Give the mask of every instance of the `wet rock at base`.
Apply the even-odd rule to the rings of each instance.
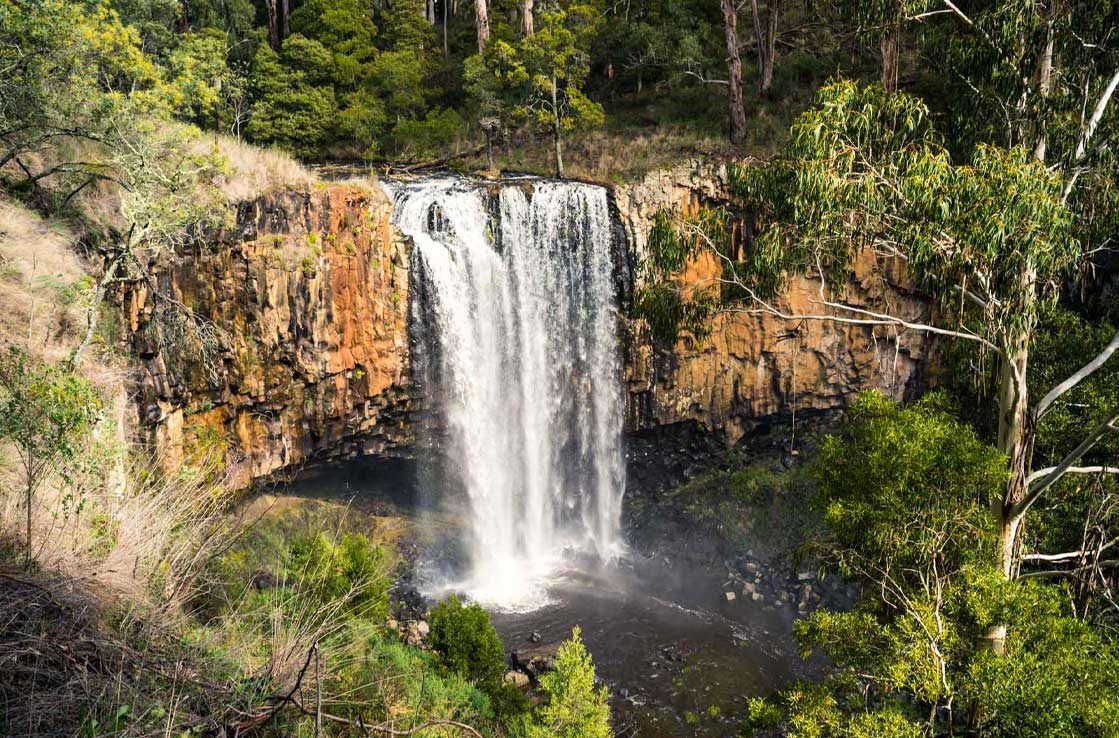
[[[512,652],[511,659],[516,669],[529,675],[533,682],[537,681],[543,674],[554,669],[556,657],[561,643],[555,643],[543,644],[535,647],[519,649]]]
[[[510,670],[505,673],[504,678],[504,682],[511,684],[518,689],[526,689],[530,684],[530,678],[528,674],[515,670]]]
[[[412,622],[407,625],[404,640],[408,645],[417,646],[422,645],[425,641],[430,631],[430,627],[426,621],[420,620],[421,621]]]

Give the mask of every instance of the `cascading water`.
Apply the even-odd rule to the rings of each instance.
[[[385,186],[395,203],[393,221],[415,242],[412,255],[413,319],[416,370],[445,432],[445,470],[439,484],[449,492],[463,490],[468,501],[467,550],[469,573],[456,587],[489,606],[514,609],[543,604],[541,588],[569,551],[588,552],[607,559],[621,551],[620,518],[624,468],[620,439],[623,405],[618,348],[611,217],[604,189],[588,185],[527,179],[493,188],[460,178],[447,177]]]

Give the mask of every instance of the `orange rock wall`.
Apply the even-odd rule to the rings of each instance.
[[[633,321],[626,365],[629,404],[627,426],[634,431],[693,420],[711,431],[725,432],[728,442],[734,443],[765,418],[805,416],[839,410],[862,388],[878,388],[898,399],[915,396],[927,386],[932,344],[925,335],[884,326],[856,326],[816,320],[790,322],[759,313],[723,313],[714,319],[709,338],[699,343],[684,338],[671,348],[655,346],[640,321]],[[615,198],[635,265],[642,261],[654,215],[662,206],[693,211],[700,202],[719,202],[725,190],[726,168],[693,162],[673,170],[654,172],[635,184],[615,188]],[[865,251],[856,259],[843,298],[852,305],[903,312],[907,316],[921,316],[926,310],[925,303],[906,289],[903,266]],[[819,281],[796,278],[777,305],[789,314],[818,314],[828,312],[820,303]],[[718,264],[710,258],[691,265],[682,279],[685,284],[701,284],[719,275]]]
[[[408,315],[408,246],[389,224],[391,205],[376,186],[318,185],[308,191],[279,193],[240,205],[236,229],[160,262],[156,269],[160,288],[220,328],[222,351],[204,359],[197,347],[167,347],[155,338],[159,306],[142,287],[126,296],[124,310],[140,365],[139,402],[141,425],[167,464],[174,467],[199,455],[220,454],[236,487],[318,457],[384,452],[409,444]]]

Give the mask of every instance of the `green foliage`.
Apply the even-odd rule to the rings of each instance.
[[[4,165],[20,154],[40,150],[42,146],[112,141],[131,117],[139,113],[166,112],[169,103],[162,70],[142,51],[140,36],[134,28],[123,24],[118,14],[105,2],[85,4],[51,0],[31,4],[6,0],[0,3],[0,132],[0,165]]]
[[[962,284],[987,301],[980,330],[997,341],[1012,340],[1028,332],[1046,298],[1056,296],[1048,287],[1068,272],[1080,255],[1080,245],[1072,235],[1073,214],[1062,199],[1062,179],[1019,149],[977,148],[969,164],[955,164],[931,123],[926,105],[905,93],[888,94],[879,86],[836,80],[820,90],[818,104],[797,119],[782,155],[764,167],[738,170],[735,187],[746,203],[758,209],[763,226],[745,259],[736,267],[741,281],[760,284],[766,297],[783,285],[782,275],[823,271],[822,276],[837,286],[858,249],[870,244],[905,256],[910,275],[947,309],[967,310],[971,303],[959,299]],[[1023,284],[1021,274],[1027,265],[1036,272],[1036,283]]]
[[[516,125],[533,124],[551,132],[554,143],[558,175],[563,176],[561,141],[565,134],[602,125],[604,118],[602,106],[586,97],[584,86],[590,71],[588,48],[599,29],[601,17],[594,5],[573,0],[545,4],[536,15],[536,32],[513,43],[498,39],[488,46],[483,61],[473,60],[466,63],[467,86],[483,116],[503,116]]]
[[[980,501],[987,486],[1000,484],[1005,471],[998,454],[978,441],[975,433],[952,417],[942,396],[901,408],[875,393],[858,398],[844,433],[825,442],[815,468],[828,534],[819,547],[828,561],[865,584],[866,596],[852,612],[818,611],[795,625],[795,634],[807,653],[821,649],[834,663],[837,671],[822,685],[797,685],[771,701],[750,706],[755,728],[779,724],[789,736],[911,736],[970,728],[991,737],[1119,736],[1115,710],[1119,680],[1119,653],[1114,642],[1069,613],[1061,591],[1030,580],[1008,581],[991,565],[994,534]],[[997,624],[1009,633],[1004,643],[992,644],[988,635]]]
[[[384,553],[364,536],[352,533],[343,534],[340,541],[332,541],[322,531],[314,535],[295,539],[291,544],[285,579],[323,602],[343,601],[350,612],[377,623],[387,615],[389,573]]]
[[[253,63],[252,81],[256,100],[246,130],[257,141],[278,145],[302,156],[312,156],[327,144],[338,108],[333,88],[329,83],[333,61],[330,52],[320,43],[297,34],[288,38],[281,56],[264,44],[259,48]],[[343,118],[350,125],[355,125],[348,116]]]
[[[26,563],[30,566],[32,541],[32,506],[37,489],[51,472],[65,474],[65,463],[83,452],[83,440],[96,422],[101,408],[100,396],[88,380],[61,366],[32,357],[18,347],[10,346],[0,354],[0,438],[8,441],[14,446],[19,458],[25,493],[26,518]]]
[[[642,282],[635,298],[634,311],[646,321],[654,338],[672,346],[684,332],[697,342],[705,340],[711,329],[710,319],[718,310],[720,303],[719,288],[706,286],[690,287],[679,284],[684,272],[704,251],[707,244],[727,238],[728,215],[720,209],[702,207],[695,215],[685,218],[663,209],[657,212],[648,236],[647,255],[642,264]]]
[[[368,74],[367,65],[371,63],[376,53],[374,42],[376,31],[372,18],[372,8],[359,0],[308,0],[292,13],[291,28],[293,33],[316,42],[330,54],[332,69],[322,75],[321,81],[330,83],[339,89],[355,89]],[[296,54],[284,54],[294,64],[299,63]]]
[[[227,37],[215,28],[201,32],[182,35],[178,46],[169,54],[168,67],[172,74],[169,83],[173,90],[172,104],[178,117],[205,127],[220,129],[236,122],[239,105],[243,104],[248,82],[236,66],[231,66],[227,59]]]
[[[994,530],[985,507],[992,492],[1000,490],[1007,476],[1005,457],[979,439],[975,432],[952,416],[947,396],[935,392],[908,406],[899,406],[883,395],[873,391],[860,394],[848,409],[848,421],[842,434],[825,438],[813,468],[818,481],[816,502],[824,510],[824,522],[833,537],[842,564],[860,568],[865,561],[891,570],[896,577],[922,571],[933,561],[943,570],[954,571],[970,563],[991,559]],[[907,528],[903,520],[917,515],[921,525]]]
[[[328,652],[332,660],[342,665],[331,685],[332,692],[346,695],[346,711],[351,720],[359,718],[367,724],[376,724],[391,717],[403,724],[412,723],[421,724],[426,720],[455,720],[484,729],[493,722],[494,714],[487,695],[462,676],[441,669],[430,652],[403,644],[356,623],[340,633]]]
[[[582,641],[580,628],[576,625],[570,639],[561,645],[556,658],[555,669],[541,677],[541,685],[548,701],[537,710],[536,721],[528,730],[529,738],[610,738],[613,734],[610,724],[610,714],[607,689],[595,687],[595,671],[591,658]]]
[[[505,658],[504,649],[486,611],[475,603],[464,607],[455,595],[450,595],[433,608],[429,616],[429,622],[431,627],[430,644],[441,657],[449,670],[482,684],[500,683],[504,673]]]

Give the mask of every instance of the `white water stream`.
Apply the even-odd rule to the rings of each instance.
[[[621,552],[620,521],[624,468],[620,434],[624,417],[618,346],[611,215],[604,189],[585,184],[527,180],[490,187],[455,176],[384,185],[395,204],[393,220],[414,242],[412,269],[414,364],[427,396],[445,429],[446,472],[439,483],[445,494],[465,493],[469,518],[466,522],[467,579],[447,585],[492,608],[523,611],[543,605],[549,579],[572,554],[591,554],[606,560]]]

